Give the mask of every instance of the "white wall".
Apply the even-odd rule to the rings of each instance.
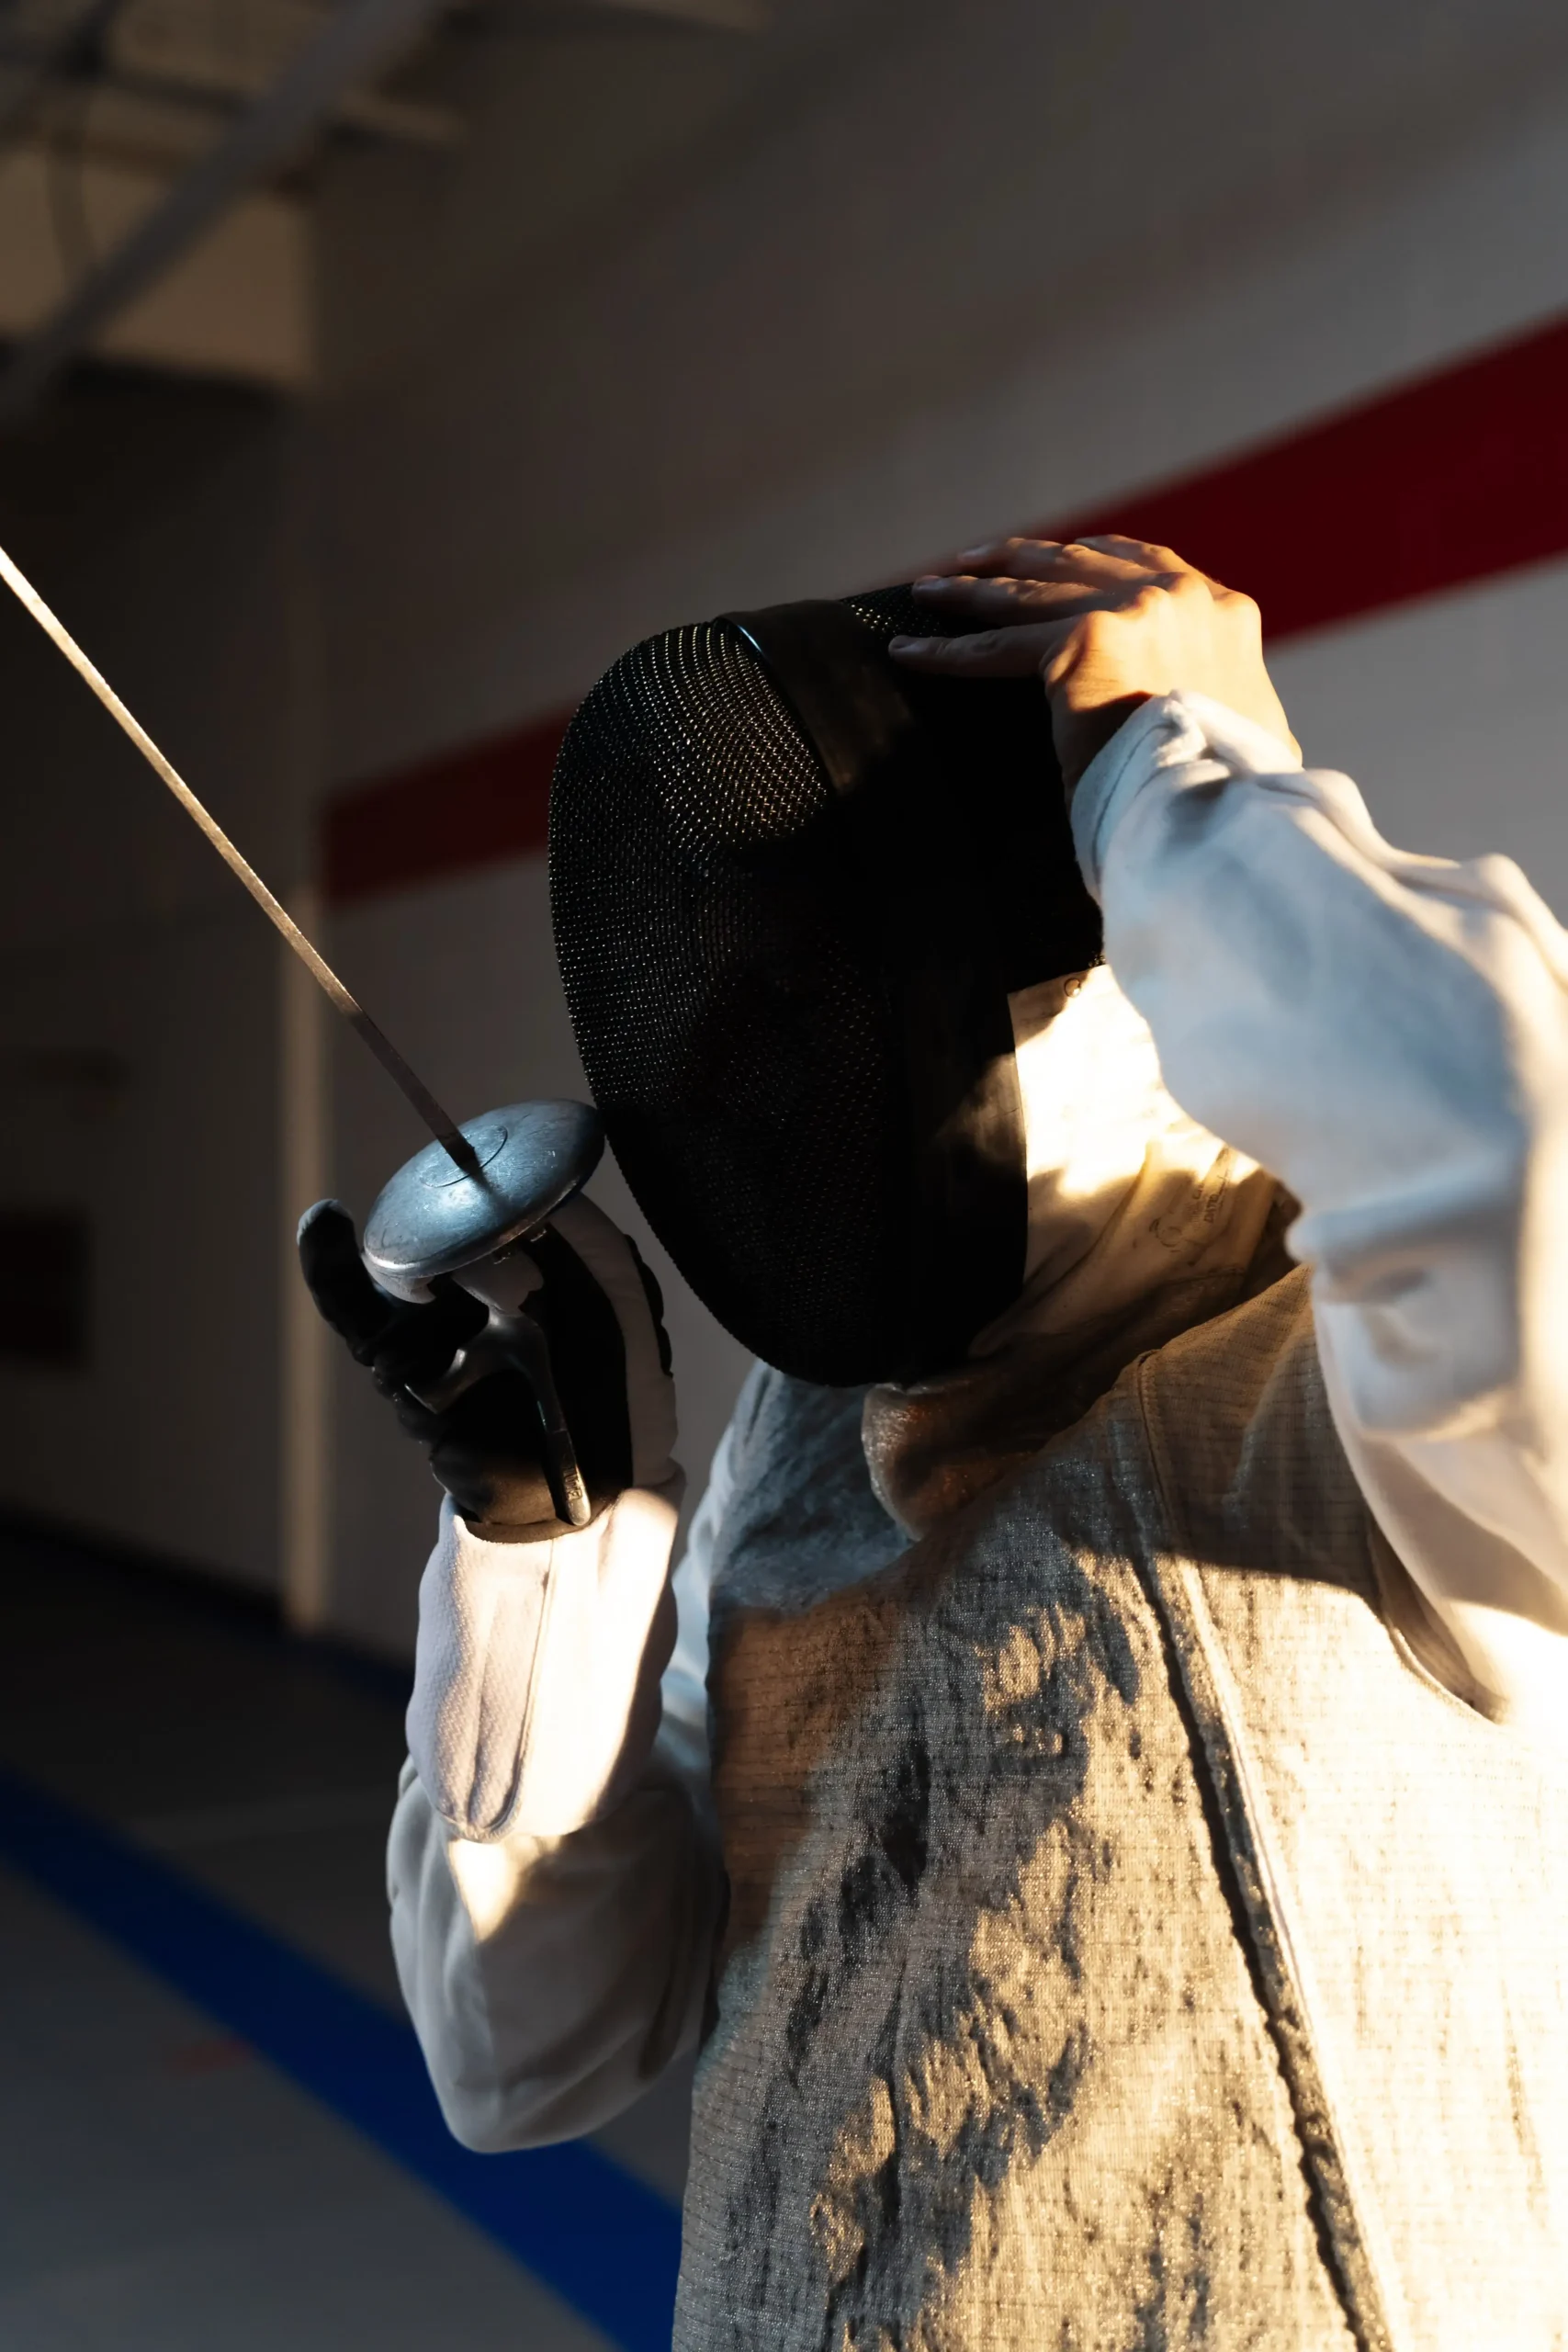
[[[896,577],[943,548],[1174,473],[1568,304],[1568,20],[1527,0],[1258,6],[1256,0],[1113,0],[1076,14],[1022,0],[901,6],[789,9],[784,54],[560,35],[470,92],[479,118],[471,160],[448,180],[384,158],[329,188],[323,217],[320,529],[328,764],[340,778],[370,776],[571,700],[624,645],[653,628],[738,605]],[[1303,641],[1280,654],[1279,677],[1310,755],[1352,767],[1389,831],[1417,848],[1510,848],[1568,912],[1568,808],[1557,785],[1567,571],[1557,568]],[[525,862],[357,909],[335,927],[344,962],[465,1113],[527,1090],[580,1090],[545,936],[542,876]],[[355,1386],[336,1385],[334,1611],[366,1638],[404,1640],[432,1492]],[[340,1182],[358,1208],[415,1140],[374,1071],[338,1061]],[[739,1368],[735,1351],[674,1284],[688,1462],[697,1477]]]
[[[1354,774],[1382,831],[1403,848],[1462,858],[1495,851],[1515,858],[1563,922],[1568,914],[1568,561],[1538,567],[1281,648],[1270,665],[1308,761]]]
[[[488,276],[433,258],[458,198],[431,195],[407,282],[377,260],[380,231],[346,199],[323,214],[325,383],[324,561],[331,580],[328,726],[336,772],[367,774],[580,691],[623,645],[654,627],[740,604],[893,577],[944,548],[1179,469],[1562,305],[1568,297],[1568,18],[1530,0],[1323,0],[1312,9],[1259,0],[1109,0],[1077,12],[1016,0],[850,9],[831,52],[759,94],[691,160],[654,159],[563,247],[491,249]],[[523,214],[549,197],[536,143],[517,137],[510,177],[490,167],[487,202]],[[368,313],[374,279],[383,311],[434,319],[428,341],[397,347]],[[331,300],[340,279],[361,289],[351,313]],[[610,88],[635,68],[605,53]]]

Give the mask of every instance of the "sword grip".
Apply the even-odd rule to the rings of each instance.
[[[489,1306],[487,1324],[454,1358],[440,1378],[411,1391],[420,1404],[435,1412],[446,1412],[462,1395],[496,1372],[510,1370],[522,1374],[533,1395],[544,1445],[546,1470],[557,1515],[570,1527],[586,1526],[593,1513],[573,1439],[559,1398],[546,1335],[523,1307],[523,1301],[540,1285],[538,1272],[523,1250],[514,1249],[498,1260],[461,1271],[456,1279]]]

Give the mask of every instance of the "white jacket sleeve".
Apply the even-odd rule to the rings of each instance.
[[[634,2100],[700,2036],[724,1883],[708,1795],[706,1716],[707,1584],[715,1532],[730,1487],[728,1440],[719,1453],[672,1592],[666,1575],[675,1513],[667,1498],[633,1489],[594,1527],[549,1545],[482,1544],[447,1508],[427,1575],[476,1600],[430,1614],[486,1635],[502,1611],[512,1622],[496,1648],[527,1681],[521,1757],[505,1789],[487,1772],[482,1735],[474,1781],[442,1792],[437,1761],[405,1766],[388,1851],[392,1939],[400,1984],[449,2127],[468,2146],[492,2151],[543,2143],[591,2132]],[[467,1837],[438,1811],[425,1777],[450,1814],[505,1812],[506,1827]]]
[[[1079,785],[1072,815],[1081,865],[1104,910],[1108,961],[1156,1038],[1167,1086],[1187,1112],[1280,1176],[1303,1206],[1290,1244],[1312,1272],[1320,1354],[1336,1423],[1373,1517],[1453,1641],[1488,1711],[1552,1730],[1568,1699],[1568,937],[1512,862],[1495,856],[1463,864],[1399,853],[1380,837],[1354,785],[1341,775],[1303,770],[1278,741],[1203,697],[1180,695],[1146,703],[1102,751]]]

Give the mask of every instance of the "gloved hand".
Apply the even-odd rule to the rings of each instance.
[[[539,1385],[519,1369],[496,1369],[446,1403],[441,1392],[456,1355],[479,1340],[490,1315],[485,1302],[462,1286],[463,1272],[434,1281],[428,1304],[409,1305],[379,1289],[363,1265],[351,1218],[338,1203],[325,1200],[306,1212],[298,1231],[301,1267],[316,1306],[392,1403],[401,1428],[426,1446],[434,1476],[470,1530],[490,1541],[531,1542],[570,1532],[558,1470],[547,1443]],[[581,1195],[556,1212],[548,1227],[503,1262],[515,1288],[533,1286],[521,1306],[539,1338],[594,1518],[631,1485],[660,1486],[669,1477],[675,1421],[669,1351],[658,1286],[629,1239]]]
[[[441,1409],[421,1402],[410,1387],[437,1393],[454,1354],[480,1337],[488,1309],[450,1277],[433,1284],[429,1304],[407,1305],[380,1291],[363,1268],[349,1216],[335,1202],[320,1204],[302,1219],[299,1241],[306,1279],[321,1312],[393,1402],[402,1426],[429,1448],[432,1468],[452,1498],[421,1585],[414,1684],[407,1722],[411,1758],[433,1807],[463,1839],[489,1842],[513,1833],[563,1836],[605,1811],[636,1781],[660,1724],[660,1679],[675,1635],[668,1568],[683,1483],[673,1463],[674,1398],[658,1289],[629,1240],[592,1204],[577,1196],[552,1216],[550,1232],[527,1247],[540,1281],[523,1304],[547,1343],[554,1383],[589,1493],[590,1523],[568,1527],[556,1508],[536,1397],[521,1372],[494,1371]]]

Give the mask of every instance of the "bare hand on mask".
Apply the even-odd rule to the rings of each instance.
[[[986,678],[1041,674],[1049,699],[1056,750],[1069,794],[1094,756],[1143,701],[1169,693],[1189,690],[1209,695],[1297,749],[1263,662],[1259,610],[1254,602],[1198,572],[1168,548],[1115,535],[1068,543],[1011,538],[967,551],[957,560],[962,571],[919,580],[914,593],[949,625],[974,622],[974,631],[943,638],[896,638],[890,650],[910,667],[944,674]]]

